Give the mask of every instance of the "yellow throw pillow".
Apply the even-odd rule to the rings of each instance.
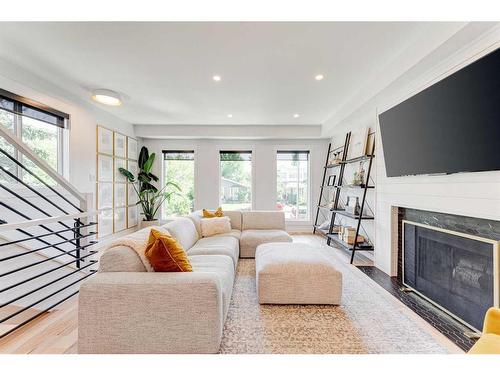
[[[221,207],[219,207],[216,211],[212,212],[209,211],[205,209],[202,210],[203,214],[203,218],[208,218],[223,217],[224,215],[224,214]]]
[[[155,229],[151,229],[145,255],[149,261],[155,272],[192,272],[192,267],[188,259],[185,251],[179,243],[172,237]]]

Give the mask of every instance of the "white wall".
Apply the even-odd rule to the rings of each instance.
[[[288,222],[288,229],[296,231],[311,231],[314,217],[328,144],[328,140],[324,139],[300,140],[275,140],[238,140],[216,139],[181,140],[167,139],[141,139],[142,145],[148,147],[149,151],[157,153],[157,160],[154,167],[156,175],[161,176],[161,160],[162,150],[191,149],[195,151],[195,209],[219,207],[219,150],[241,149],[253,151],[253,208],[257,210],[275,210],[276,204],[276,153],[277,149],[288,150],[310,150],[310,209],[311,216],[310,220],[299,222]]]
[[[69,180],[81,193],[95,193],[96,159],[96,125],[100,124],[130,136],[134,136],[134,130],[132,125],[113,116],[94,105],[83,101],[64,91],[65,89],[32,74],[27,71],[4,60],[0,60],[0,88],[39,102],[71,115],[71,125],[69,133]]]
[[[332,121],[325,123],[326,133],[335,137],[344,135],[346,131],[365,125],[375,126],[377,130],[376,157],[377,161],[376,168],[377,187],[376,191],[375,250],[375,265],[386,273],[396,276],[397,266],[391,244],[391,206],[399,206],[476,217],[500,220],[500,171],[432,176],[417,176],[390,178],[386,177],[385,165],[377,118],[377,114],[395,105],[403,100],[500,46],[500,27],[497,27],[466,43],[465,34],[459,34],[436,50],[353,113],[342,121]]]

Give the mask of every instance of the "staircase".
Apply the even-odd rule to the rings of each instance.
[[[96,252],[91,248],[95,245],[96,225],[94,220],[96,213],[89,210],[91,203],[80,192],[39,157],[12,132],[0,124],[0,340],[16,330],[52,310],[78,293],[80,283],[94,273],[97,260],[93,259]]]

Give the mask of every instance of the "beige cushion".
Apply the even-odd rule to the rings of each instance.
[[[292,242],[291,236],[286,232],[282,230],[243,230],[240,240],[240,254],[241,258],[253,258],[255,255],[255,251],[258,245],[271,242]]]
[[[193,268],[193,272],[208,272],[217,274],[221,283],[221,287],[223,304],[223,321],[226,318],[231,299],[235,275],[235,271],[232,260],[230,257],[223,255],[190,255],[189,260]]]
[[[163,226],[170,232],[170,233],[181,245],[184,249],[186,251],[192,247],[196,242],[200,238],[193,221],[188,218],[181,217]]]
[[[99,272],[146,272],[146,269],[143,263],[135,251],[129,247],[125,246],[115,246],[115,247],[105,250],[99,260]]]
[[[247,212],[242,212],[242,230],[257,229],[268,229],[285,230],[285,217],[283,212],[279,211],[249,211]]]
[[[237,229],[231,229],[231,231],[227,233],[222,234],[218,234],[212,237],[233,237],[239,240],[241,237],[241,231]]]
[[[241,230],[241,225],[242,221],[241,216],[241,211],[223,211],[225,217],[229,217],[231,224],[231,228],[234,229]],[[203,217],[202,214],[202,210],[198,210],[188,215],[188,216],[193,222],[197,230],[200,237],[202,236],[201,227],[201,221]],[[213,209],[209,211],[214,211]]]
[[[208,237],[219,234],[231,233],[231,228],[230,219],[227,217],[216,217],[214,218],[205,218],[201,219],[201,227],[202,237]]]
[[[188,250],[188,256],[201,255],[224,255],[228,256],[232,259],[234,268],[235,270],[237,265],[239,254],[239,241],[237,238],[230,236],[214,236],[200,239],[192,248]]]
[[[256,279],[259,303],[280,304],[340,304],[342,292],[342,274],[335,269],[333,261],[320,249],[301,243],[269,243],[258,246],[256,253]]]

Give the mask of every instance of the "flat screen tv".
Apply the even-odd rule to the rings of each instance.
[[[409,175],[430,174],[500,170],[500,48],[492,52],[379,115],[379,122],[386,169],[388,177]]]

